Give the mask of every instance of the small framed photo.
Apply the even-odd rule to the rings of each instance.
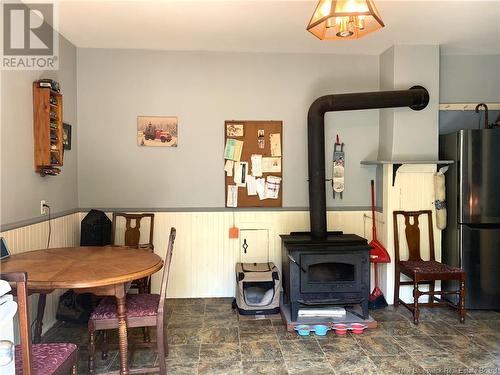
[[[242,124],[226,124],[226,136],[229,137],[243,137],[244,135],[244,125]]]
[[[62,141],[63,145],[63,150],[71,150],[71,137],[72,127],[70,124],[64,123],[63,124],[63,137]]]
[[[145,146],[156,147],[177,147],[178,143],[178,126],[177,117],[144,116],[138,116],[137,121],[137,138],[138,146],[145,147]]]

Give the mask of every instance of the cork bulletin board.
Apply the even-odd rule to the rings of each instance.
[[[226,207],[282,207],[283,185],[282,175],[283,163],[282,121],[232,121],[225,121],[224,129],[225,145],[224,153],[225,195]],[[259,193],[255,194],[255,187]],[[264,184],[264,191],[261,190]]]

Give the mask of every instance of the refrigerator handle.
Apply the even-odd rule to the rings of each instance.
[[[463,225],[459,225],[459,228],[457,232],[458,240],[458,248],[459,246],[458,253],[458,266],[459,268],[463,268],[463,250],[464,252],[463,244],[462,239],[463,241]]]
[[[463,160],[464,154],[464,132],[460,130],[458,139],[459,141],[459,157],[455,166],[455,168],[458,168],[458,174],[459,178],[458,183],[459,188],[458,211],[458,219],[461,223],[463,219],[463,189],[464,179],[463,172],[464,158]],[[461,244],[461,234],[459,234],[459,242],[457,243]],[[460,260],[460,268],[461,266],[461,258]]]

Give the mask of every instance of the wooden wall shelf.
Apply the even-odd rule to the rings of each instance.
[[[57,175],[60,171],[59,167],[63,166],[63,96],[58,92],[54,91],[49,88],[39,88],[37,82],[33,82],[33,107],[34,129],[34,157],[35,171],[43,176],[48,175]]]

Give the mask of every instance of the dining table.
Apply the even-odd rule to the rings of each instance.
[[[28,276],[28,290],[32,293],[40,293],[40,298],[45,298],[46,294],[58,289],[72,289],[77,293],[92,293],[99,296],[112,296],[116,297],[119,340],[120,374],[129,374],[128,359],[128,346],[126,312],[126,287],[128,282],[150,276],[162,268],[163,262],[160,256],[147,249],[137,249],[128,247],[112,246],[70,247],[52,248],[30,251],[12,255],[8,258],[1,261],[0,266],[1,272],[26,272]],[[35,333],[41,335],[41,321],[37,321]],[[43,318],[43,312],[37,316]]]

